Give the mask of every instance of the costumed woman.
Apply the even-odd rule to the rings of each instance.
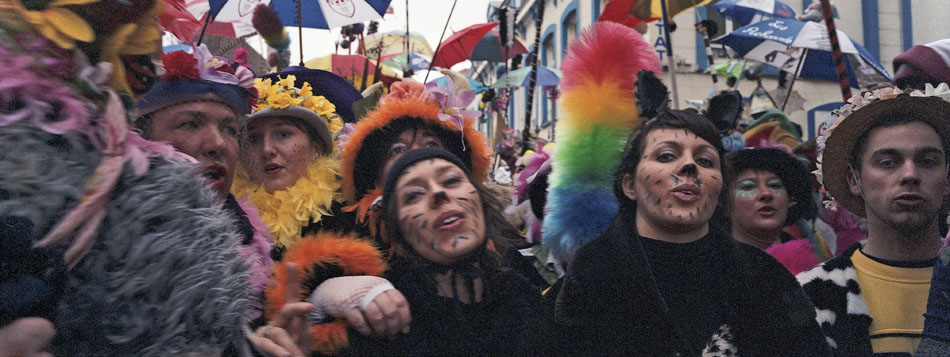
[[[562,104],[566,112],[559,128],[544,225],[546,242],[556,254],[572,257],[566,275],[547,295],[553,294],[548,310],[551,314],[554,349],[562,354],[635,355],[790,355],[819,356],[829,354],[817,323],[810,321],[816,312],[791,274],[778,262],[759,249],[736,242],[727,231],[710,222],[725,199],[723,185],[729,178],[720,135],[710,119],[694,111],[662,110],[635,131],[623,149],[624,138],[641,123],[636,104],[648,119],[667,101],[665,86],[652,74],[661,72],[659,62],[646,42],[635,31],[616,23],[598,22],[572,43],[564,64]],[[636,80],[637,100],[632,97]]]
[[[352,326],[367,333],[390,334],[402,330],[408,323],[408,311],[403,297],[384,279],[376,277],[385,269],[384,259],[370,241],[339,232],[337,223],[327,225],[326,221],[334,218],[340,206],[337,150],[332,137],[343,125],[332,103],[323,96],[315,95],[309,81],[326,86],[336,80],[345,81],[329,72],[299,68],[284,77],[257,79],[256,86],[260,94],[257,110],[247,119],[241,172],[235,179],[234,191],[237,196],[245,196],[260,207],[261,216],[277,239],[272,256],[284,263],[294,263],[303,285],[316,288],[329,279],[347,276],[353,277],[335,280],[333,299],[317,297],[290,292],[291,299],[286,300],[287,266],[279,266],[276,271],[278,286],[266,292],[266,303],[271,319],[289,301],[308,299],[316,306],[318,318],[312,319],[310,348],[319,353],[334,353],[347,345],[347,329]],[[376,319],[378,311],[390,316],[395,310],[396,318]],[[366,299],[368,304],[352,306],[349,301]],[[294,253],[284,254],[287,249],[295,249]],[[333,314],[319,314],[329,309]]]
[[[0,152],[0,211],[4,224],[0,264],[1,293],[14,309],[3,309],[1,325],[22,326],[23,319],[44,318],[56,332],[46,351],[56,355],[127,355],[158,356],[188,354],[251,354],[247,338],[248,266],[238,245],[242,238],[230,213],[221,208],[221,201],[195,173],[195,164],[167,145],[146,141],[129,128],[132,94],[141,93],[130,88],[124,69],[130,59],[150,63],[148,55],[157,50],[161,33],[154,20],[163,7],[163,2],[143,0],[103,1],[65,6],[54,2],[21,3],[17,1],[0,1]],[[7,345],[8,340],[0,340],[0,351],[13,354],[34,352]],[[147,83],[155,79],[139,71],[134,78]]]
[[[785,231],[784,227],[796,224],[801,232],[816,234],[808,222],[817,216],[817,207],[814,202],[809,176],[801,162],[780,148],[750,148],[728,155],[728,161],[736,175],[725,185],[730,189],[727,213],[731,226],[731,234],[736,240],[767,251],[774,256],[795,275],[831,257],[827,246],[816,247],[824,250],[815,253],[816,241],[820,246],[824,240],[807,237],[794,237]]]
[[[362,355],[532,355],[540,344],[541,315],[540,293],[524,277],[508,268],[498,250],[520,235],[506,220],[501,205],[484,186],[474,180],[466,165],[453,155],[441,149],[421,148],[402,155],[392,166],[385,180],[382,201],[385,227],[394,251],[386,277],[407,297],[412,313],[411,331],[394,339],[364,338],[354,340],[348,353]]]

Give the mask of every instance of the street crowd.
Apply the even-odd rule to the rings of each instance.
[[[0,345],[0,356],[173,355],[278,356],[335,355],[410,355],[941,356],[950,355],[950,248],[946,248],[950,205],[950,39],[915,47],[895,60],[895,84],[862,90],[823,122],[816,139],[804,140],[801,128],[777,109],[746,111],[741,93],[724,91],[708,99],[704,110],[671,110],[659,60],[637,31],[617,23],[599,22],[584,30],[565,55],[556,143],[509,133],[494,147],[476,127],[481,113],[458,106],[474,95],[464,80],[428,85],[409,79],[395,82],[380,95],[359,92],[336,74],[298,66],[256,75],[246,64],[215,55],[202,45],[158,55],[157,1],[55,1],[40,11],[30,2],[0,0]],[[354,111],[354,102],[375,99],[368,111]]]

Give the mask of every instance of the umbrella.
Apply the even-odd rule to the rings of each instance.
[[[481,93],[487,90],[488,88],[474,79],[467,77],[465,77],[469,84],[471,90],[473,90],[476,94]],[[447,76],[443,76],[435,79],[427,83],[435,83],[440,86],[447,86],[447,79],[446,81]]]
[[[373,83],[377,81],[374,75],[376,72],[376,61],[368,59],[361,55],[342,55],[333,54],[312,59],[305,63],[305,67],[309,68],[326,70],[334,73],[348,80],[357,88],[361,85],[365,67],[369,69],[365,72],[368,77],[369,83]],[[380,80],[384,82],[392,82],[400,77],[393,69],[385,65],[380,65],[381,75]]]
[[[796,13],[793,8],[784,2],[776,0],[721,0],[711,6],[722,16],[732,19],[735,22],[741,24],[750,24],[754,19],[777,18],[782,18],[795,19]]]
[[[490,23],[472,25],[454,33],[448,38],[440,44],[438,51],[434,56],[432,65],[444,68],[449,68],[453,65],[468,59],[475,47],[485,36],[485,35],[498,25],[495,21]]]
[[[404,53],[399,53],[386,56],[384,55],[381,59],[383,64],[392,67],[401,69],[404,71],[409,69],[414,70],[422,70],[427,69],[430,64],[430,60],[417,53],[410,53],[407,64],[407,55]]]
[[[523,67],[509,72],[498,80],[491,88],[502,88],[525,87],[529,85],[530,78],[529,76],[531,67]],[[561,70],[554,69],[539,65],[537,68],[537,78],[535,84],[537,86],[557,86],[562,76]]]
[[[270,5],[279,15],[285,26],[299,26],[311,28],[328,29],[381,18],[386,12],[392,0],[348,0],[342,1],[310,0],[271,0]],[[255,1],[229,1],[233,3],[252,3]],[[298,1],[300,1],[300,14],[298,14]],[[249,7],[253,10],[253,6]]]
[[[664,2],[667,8],[668,15],[670,19],[681,12],[694,7],[706,5],[714,0],[634,0],[629,8],[629,13],[633,16],[640,19],[658,19],[664,17],[662,6]]]
[[[798,77],[838,81],[826,28],[816,22],[804,22],[788,19],[772,19],[745,26],[714,40],[732,48],[747,59],[758,61],[798,74]],[[841,31],[836,31],[851,85],[856,88],[867,87],[880,83],[890,83],[891,79],[881,64],[866,50],[859,44],[851,40]]]
[[[769,95],[778,103],[786,103],[784,111],[787,115],[804,109],[805,98],[796,90],[792,90],[790,94],[783,88],[777,88],[769,91]],[[786,101],[786,95],[788,95],[787,104]]]
[[[216,14],[212,12],[212,4],[207,0],[184,0],[184,5],[188,12],[190,13],[203,24],[209,20],[214,20],[208,23],[205,33],[214,35],[237,38],[257,33],[251,22],[254,8],[258,3],[257,1],[229,1],[224,4]],[[182,39],[182,41],[190,41],[195,40],[192,38]],[[221,5],[221,1],[215,1],[215,5]],[[211,15],[211,19],[207,18]]]
[[[406,37],[405,32],[394,31],[385,33],[369,35],[364,38],[364,44],[367,49],[378,47],[382,49],[382,57],[395,54],[408,52],[419,54],[426,57],[431,57],[433,53],[432,48],[422,35],[414,32],[410,32],[409,41],[409,50],[406,49]]]
[[[477,60],[497,62],[503,62],[516,56],[516,55],[528,53],[527,49],[522,41],[516,38],[514,39],[514,43],[506,52],[501,43],[499,32],[493,30],[487,34],[477,43],[468,59],[473,61]]]

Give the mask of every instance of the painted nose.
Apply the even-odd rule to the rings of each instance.
[[[690,162],[684,165],[683,165],[679,171],[679,174],[686,176],[695,176],[698,174],[698,170],[696,165],[695,164],[695,163]]]
[[[448,199],[447,195],[445,191],[440,191],[438,192],[437,192],[433,195],[432,204],[433,207],[437,207],[444,203],[448,201]]]

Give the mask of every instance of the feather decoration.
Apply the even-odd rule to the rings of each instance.
[[[279,17],[276,11],[267,5],[263,4],[259,4],[254,10],[252,20],[252,24],[255,29],[261,36],[269,46],[275,49],[285,49],[290,45],[290,40],[282,22]]]
[[[630,133],[641,124],[634,93],[637,74],[642,68],[661,74],[661,64],[651,48],[635,30],[613,22],[597,22],[582,33],[579,39],[571,44],[563,65],[562,94],[560,102],[565,114],[557,123],[558,141],[556,145],[543,230],[543,243],[558,259],[569,260],[576,250],[603,233],[615,217],[619,206],[613,192],[614,176]]]

